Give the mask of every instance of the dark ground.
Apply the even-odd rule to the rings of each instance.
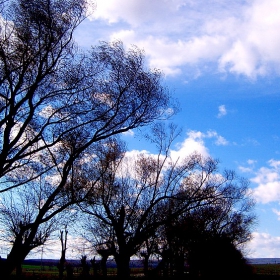
[[[231,277],[231,273],[225,275],[221,278],[215,277],[204,278],[200,277],[191,277],[189,273],[185,273],[184,277],[166,277],[154,275],[150,277],[143,277],[143,269],[138,265],[134,266],[131,270],[131,277],[128,279],[135,280],[178,280],[182,279],[187,280],[208,280],[212,279],[219,280],[280,280],[280,264],[250,264],[253,269],[253,275],[249,277],[238,277],[238,279]],[[28,260],[24,262],[23,269],[23,274],[20,278],[15,275],[11,275],[8,279],[3,279],[0,271],[0,280],[25,280],[29,279],[34,280],[58,280],[58,274],[57,265],[58,261],[50,260],[46,260],[42,263],[41,261],[37,260]],[[72,265],[75,266],[74,270],[74,274],[71,279],[66,277],[66,271],[64,274],[64,280],[106,280],[104,279],[113,280],[124,280],[116,277],[116,269],[113,262],[108,268],[108,277],[103,277],[99,275],[94,276],[92,269],[90,272],[90,276],[86,277],[81,276],[81,270],[79,261],[73,261]]]

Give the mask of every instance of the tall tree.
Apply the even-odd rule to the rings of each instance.
[[[22,188],[7,192],[1,196],[0,219],[0,226],[1,230],[0,235],[1,241],[8,247],[12,243],[14,248],[18,248],[17,254],[17,258],[14,259],[13,267],[16,267],[18,272],[22,264],[22,258],[27,246],[29,251],[33,250],[44,244],[50,237],[52,233],[57,230],[57,225],[60,224],[60,219],[54,219],[50,222],[46,222],[39,226],[33,240],[27,243],[27,239],[32,230],[25,228],[25,226],[32,223],[36,217],[38,208],[42,207],[43,203],[38,190],[27,188],[29,187],[22,186]],[[6,261],[1,270],[4,273],[8,264]]]
[[[158,70],[152,71],[145,68],[143,52],[134,46],[126,52],[121,42],[108,43],[104,42],[85,53],[81,53],[73,41],[73,32],[85,17],[87,2],[70,0],[19,0],[5,2],[1,12],[2,16],[0,38],[0,141],[1,145],[0,164],[1,190],[3,194],[23,185],[30,193],[39,191],[40,203],[32,212],[32,218],[27,221],[19,221],[20,229],[13,242],[13,246],[7,260],[4,273],[8,275],[14,268],[16,263],[21,262],[32,249],[39,229],[46,223],[50,223],[55,216],[68,207],[83,199],[86,194],[80,174],[89,161],[94,166],[98,163],[92,156],[103,141],[118,134],[150,123],[159,118],[163,117],[170,104],[169,92],[161,84],[161,74]],[[98,179],[91,177],[91,182]]]
[[[74,31],[84,18],[86,1],[47,1],[43,0],[35,1],[23,1],[5,1],[1,11],[0,54],[0,90],[1,94],[0,119],[0,141],[1,145],[0,162],[1,192],[5,191],[35,178],[50,167],[45,164],[43,151],[57,143],[63,136],[63,131],[54,128],[66,122],[66,109],[72,104],[66,99],[74,98],[75,93],[81,85],[78,76],[83,79],[82,75],[76,75],[77,71],[69,72],[74,65],[71,60],[75,58],[75,47],[72,37]],[[17,174],[20,170],[21,175]]]
[[[65,225],[64,230],[60,230],[60,237],[59,237],[61,244],[61,257],[58,265],[59,273],[59,280],[61,280],[63,279],[63,275],[66,259],[67,241],[68,230],[67,229],[67,225]]]
[[[61,0],[18,0],[5,2],[1,15],[0,52],[0,141],[1,148],[0,157],[0,175],[2,179],[0,193],[36,178],[54,166],[60,163],[56,157],[56,163],[49,160],[53,156],[52,152],[62,143],[69,142],[73,138],[79,137],[79,148],[76,144],[74,156],[92,143],[113,135],[148,123],[161,116],[167,106],[169,98],[166,90],[161,84],[161,74],[157,71],[151,71],[144,69],[143,53],[135,47],[126,52],[119,41],[112,44],[103,43],[86,53],[81,53],[73,41],[73,32],[85,17],[87,1]],[[85,132],[80,136],[81,130]]]

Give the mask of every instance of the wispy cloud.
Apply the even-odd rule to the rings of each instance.
[[[135,134],[133,130],[129,130],[127,131],[122,133],[123,135],[128,136],[134,136]]]
[[[223,117],[223,116],[227,115],[227,110],[225,105],[220,105],[218,108],[219,112],[217,116],[219,118]]]
[[[246,173],[254,173],[255,163],[256,165],[257,161],[252,159],[248,159],[246,164],[248,165],[246,166],[239,166],[238,168],[241,172]]]
[[[216,131],[210,130],[208,131],[206,132],[208,133],[202,134],[203,139],[204,138],[211,138],[215,139],[215,145],[220,146],[225,146],[229,144],[229,143],[223,136],[219,135]]]
[[[279,221],[280,219],[280,211],[274,208],[271,210],[277,215],[278,219]]]

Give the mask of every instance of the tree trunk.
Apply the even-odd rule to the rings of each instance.
[[[149,269],[149,256],[150,255],[147,254],[143,255],[144,259],[144,274],[147,278],[148,275],[149,270],[148,272]]]
[[[22,264],[21,263],[17,263],[16,270],[16,275],[19,279],[21,277],[22,273]]]
[[[26,238],[23,242],[23,238],[25,231],[26,233],[26,228],[22,227],[21,227],[20,231],[15,239],[14,243],[10,252],[7,257],[5,264],[2,269],[1,273],[4,277],[4,279],[8,278],[15,268],[19,268],[27,256],[33,248],[35,248],[34,244],[32,245],[34,237],[37,231],[39,224],[39,223],[33,225],[29,234],[28,238]]]
[[[60,259],[58,267],[59,271],[59,279],[61,280],[63,279],[64,267],[66,259],[65,254],[66,256],[66,250],[62,250],[62,254]]]
[[[117,265],[117,276],[121,279],[125,279],[129,278],[130,274],[130,256],[126,254],[118,254],[118,256],[115,256],[115,260]]]
[[[4,263],[2,267],[1,274],[2,274],[4,279],[7,279],[11,273],[12,273],[15,268],[19,268],[27,255],[31,251],[27,249],[29,248],[18,242],[15,242],[11,250],[11,251],[7,257],[7,259],[5,263]],[[17,269],[18,274],[21,271]]]
[[[61,280],[63,279],[64,267],[66,260],[67,241],[67,235],[68,233],[67,228],[67,224],[65,227],[65,231],[61,230],[60,232],[61,250],[61,256],[60,261],[58,266],[59,268],[59,279]],[[65,233],[64,235],[62,234]]]
[[[107,260],[109,256],[107,254],[106,256],[102,256],[101,262],[101,266],[102,272],[103,277],[107,277]]]
[[[176,272],[176,276],[181,277],[183,277],[184,273],[184,254],[182,253],[178,253],[176,257],[175,258],[175,264]]]

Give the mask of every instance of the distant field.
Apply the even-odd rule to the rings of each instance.
[[[41,279],[39,278],[50,279],[54,279],[58,278],[59,272],[57,267],[53,265],[49,266],[33,265],[22,264],[22,272],[24,276],[28,277],[32,277],[36,276],[36,278]],[[73,270],[74,276],[78,277],[81,273],[83,268],[79,267],[74,267]],[[117,270],[115,269],[117,268],[108,268],[108,276],[112,275],[116,275]],[[143,271],[136,268],[132,268],[134,269],[131,269],[131,274],[139,274]],[[94,275],[92,267],[90,270],[90,275]],[[66,270],[64,273],[66,277]],[[12,273],[15,274],[15,273],[16,272]]]
[[[254,267],[255,271],[256,274],[263,275],[280,275],[280,264],[253,264],[252,266]]]
[[[28,278],[34,278],[34,275],[38,279],[43,279],[47,280],[58,279],[58,268],[54,265],[47,266],[35,265],[24,264],[22,267],[23,275]],[[280,279],[280,264],[252,264],[252,266],[256,275],[262,277],[260,279],[265,279],[267,278],[262,278],[267,275],[268,279],[273,279],[270,277],[278,277],[275,279]],[[143,270],[140,268],[131,268],[131,276],[143,276]],[[81,273],[82,269],[79,267],[74,267],[74,279],[78,278]],[[108,268],[108,276],[112,276],[116,275],[116,268]],[[93,275],[93,270],[91,269],[89,274]],[[66,277],[66,271],[65,274]]]

